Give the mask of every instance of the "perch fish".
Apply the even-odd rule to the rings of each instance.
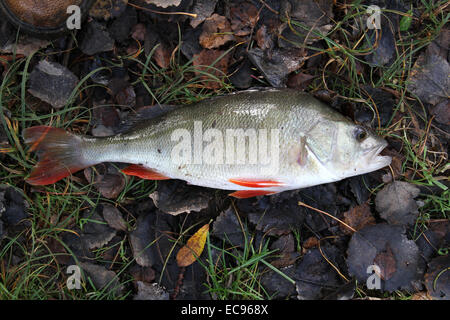
[[[249,90],[204,100],[193,104],[181,106],[159,106],[147,107],[124,131],[110,137],[93,137],[72,134],[62,129],[45,126],[38,126],[25,129],[23,134],[26,144],[39,153],[40,159],[26,181],[34,186],[51,184],[80,170],[104,162],[121,162],[131,164],[121,171],[125,174],[153,180],[180,179],[194,185],[234,191],[231,196],[242,198],[264,195],[331,182],[377,170],[390,164],[391,158],[379,154],[387,145],[386,141],[366,128],[356,124],[309,94],[288,89],[273,89],[269,90]]]

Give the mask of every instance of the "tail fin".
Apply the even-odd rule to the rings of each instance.
[[[23,135],[26,144],[30,146],[30,151],[37,151],[40,160],[34,168],[30,176],[26,182],[32,185],[45,185],[54,183],[68,176],[73,173],[92,165],[85,162],[81,154],[81,138],[65,131],[59,128],[54,128],[47,126],[35,126],[24,130]]]

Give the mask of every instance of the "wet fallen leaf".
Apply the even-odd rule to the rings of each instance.
[[[450,99],[447,99],[439,103],[430,110],[431,114],[435,116],[435,120],[441,124],[450,125]]]
[[[450,255],[447,254],[446,256],[440,256],[434,259],[429,263],[427,272],[425,275],[425,284],[427,289],[428,295],[434,299],[443,300],[450,300]]]
[[[258,21],[259,17],[258,10],[252,3],[245,1],[240,3],[237,5],[233,5],[230,9],[231,28],[236,36],[240,37],[249,35]]]
[[[153,249],[155,237],[154,236],[154,226],[155,214],[141,214],[138,218],[136,224],[136,229],[130,233],[130,240],[132,252],[137,264],[144,267],[149,267],[153,266],[158,259],[157,254]]]
[[[182,213],[199,212],[207,207],[211,198],[211,191],[207,189],[194,186],[188,186],[185,182],[177,180],[170,180],[166,181],[159,181],[156,191],[149,195],[157,208],[166,213],[172,215],[177,215]]]
[[[252,69],[252,65],[248,59],[244,59],[244,61],[237,66],[234,66],[230,72],[231,74],[229,78],[231,82],[236,88],[241,89],[245,89],[250,88],[253,80],[252,76],[253,72]]]
[[[409,183],[401,181],[395,181],[385,186],[381,191],[378,192],[375,200],[376,208],[382,218],[386,220],[391,224],[409,225],[414,224],[418,215],[418,206],[414,198],[419,195],[420,191],[417,187]]]
[[[197,74],[201,76],[202,82],[205,88],[213,89],[217,89],[222,87],[221,79],[225,77],[228,69],[229,61],[230,56],[227,54],[220,58],[225,52],[220,50],[210,50],[204,49],[198,54],[194,54],[194,58],[193,65],[197,67],[198,70],[210,75],[201,75],[198,71]]]
[[[155,49],[153,57],[157,65],[162,68],[166,68],[169,67],[171,54],[171,51],[166,44],[162,43],[160,43],[160,45]]]
[[[191,12],[197,15],[196,17],[191,17],[191,20],[190,25],[194,28],[195,28],[204,21],[212,15],[216,6],[216,4],[218,0],[196,0]]]
[[[348,211],[344,213],[344,222],[349,225],[356,230],[360,230],[367,225],[371,225],[375,224],[375,219],[371,213],[369,205],[366,203],[361,204],[363,205],[356,206],[352,208]],[[343,225],[339,225],[344,233],[350,234],[354,233],[349,229]]]
[[[190,237],[185,246],[181,248],[177,254],[176,259],[177,263],[179,267],[186,267],[190,265],[195,262],[198,257],[200,256],[203,251],[205,244],[208,232],[209,232],[209,224],[206,224],[198,230],[194,235]]]
[[[302,247],[304,249],[310,249],[318,246],[319,242],[319,241],[316,236],[315,238],[314,236],[308,238],[303,242]]]
[[[422,256],[425,261],[429,262],[434,255],[438,252],[438,250],[441,246],[442,238],[439,237],[437,233],[436,233],[430,229],[429,229],[422,232],[417,240],[416,238],[416,243],[420,251]]]
[[[266,25],[262,25],[257,31],[255,35],[255,38],[257,42],[258,47],[263,50],[270,49],[272,48],[274,44],[273,41],[272,36],[268,31]]]
[[[210,235],[220,238],[221,240],[229,242],[232,245],[237,247],[244,246],[245,240],[244,233],[248,230],[244,225],[244,230],[242,230],[235,212],[231,207],[221,213],[216,219],[213,224],[213,229]]]
[[[156,277],[155,272],[151,267],[142,267],[136,264],[134,264],[129,270],[130,273],[134,280],[135,281],[141,281],[147,283],[152,283],[155,278]]]
[[[121,213],[117,208],[110,204],[104,203],[103,205],[102,203],[103,209],[103,217],[110,227],[116,230],[126,231],[127,230],[127,226],[125,221],[123,218]]]
[[[276,49],[269,53],[258,48],[254,48],[248,51],[249,58],[252,62],[261,72],[269,83],[274,87],[285,87],[288,74],[299,69],[302,65],[304,60],[305,54],[304,50],[292,48],[293,49]]]
[[[321,299],[334,291],[343,282],[336,271],[323,256],[319,249],[314,248],[308,251],[298,263],[295,272],[294,279],[296,280],[297,298],[301,300]],[[336,260],[341,253],[333,246],[323,246],[321,249],[326,258],[336,266],[338,265]]]
[[[287,86],[290,88],[292,88],[300,90],[305,90],[315,77],[315,76],[299,72],[299,73],[291,75],[288,79]]]
[[[141,23],[137,23],[133,28],[131,32],[131,37],[136,40],[139,41],[144,41],[146,32],[146,28],[145,24]]]
[[[0,218],[4,221],[6,225],[10,226],[14,226],[25,222],[25,221],[29,216],[27,209],[29,205],[23,196],[21,192],[12,187],[5,185],[0,185]]]
[[[439,44],[435,43],[431,43],[424,54],[423,52],[416,61],[409,75],[407,89],[419,97],[423,101],[435,105],[444,100],[448,99],[450,88],[450,77],[447,76],[450,74],[450,65],[445,56],[443,57],[440,53]]]
[[[275,203],[266,207],[266,209],[261,212],[254,212],[257,210],[253,209],[248,216],[250,222],[256,225],[256,229],[268,234],[268,235],[279,236],[290,233],[293,228],[300,228],[303,224],[305,218],[295,201],[296,197],[295,196],[283,201],[278,201]],[[261,200],[262,203],[265,200]]]
[[[86,277],[90,279],[95,288],[95,289],[113,293],[116,295],[120,295],[123,289],[123,287],[120,283],[117,275],[114,271],[108,270],[103,266],[87,262],[80,262],[79,265]]]
[[[100,248],[104,246],[109,243],[112,238],[116,235],[116,231],[110,227],[106,224],[104,219],[95,211],[92,215],[88,212],[84,212],[82,217],[88,221],[84,224],[80,239],[88,249],[93,249]]]
[[[382,273],[380,281],[380,290],[385,290],[390,292],[401,289],[410,290],[419,290],[421,287],[421,281],[425,266],[424,262],[420,255],[420,251],[414,241],[410,240],[406,237],[404,227],[396,225],[380,224],[367,226],[353,234],[348,246],[347,255],[347,261],[348,271],[350,275],[355,276],[358,281],[365,284],[371,274],[369,267],[374,265],[378,265]]]
[[[109,33],[116,42],[125,44],[128,40],[133,27],[137,24],[138,19],[137,17],[137,13],[134,7],[127,7],[124,12],[122,12],[118,18],[116,18],[108,28]]]
[[[395,274],[396,270],[396,263],[394,255],[391,248],[387,243],[385,249],[377,254],[374,260],[375,264],[380,267],[380,275],[381,279],[386,280],[388,280]]]
[[[112,51],[114,47],[114,39],[110,35],[105,26],[94,20],[87,23],[86,31],[80,45],[80,50],[87,55],[94,55],[103,52]]]
[[[287,299],[295,297],[296,292],[294,284],[278,273],[271,269],[266,272],[264,272],[261,278],[261,284],[271,297],[273,299],[279,300],[283,299]],[[295,271],[295,266],[290,266],[285,268],[281,268],[280,271],[292,279],[294,275]]]
[[[67,68],[57,63],[45,60],[41,60],[33,70],[30,75],[28,91],[34,96],[48,103],[58,109],[63,107],[68,101],[78,82],[78,78]]]
[[[276,254],[278,259],[271,261],[271,264],[277,268],[283,268],[294,264],[296,260],[298,260],[300,255],[295,251],[295,241],[292,233],[286,234],[288,235],[283,235],[278,239],[271,244],[270,249],[273,250],[277,250]]]
[[[213,14],[210,18],[206,19],[203,25],[203,31],[199,38],[199,41],[202,46],[207,49],[212,49],[217,48],[221,46],[234,39],[234,37],[231,33],[231,27],[229,21],[223,16],[217,14]]]
[[[103,163],[92,167],[86,168],[84,171],[85,178],[90,182],[93,180],[95,188],[106,198],[111,199],[117,198],[117,196],[121,193],[125,186],[125,177],[120,173],[116,167],[109,163]]]
[[[288,1],[283,1],[280,10],[280,16],[283,18],[288,17],[310,28],[305,29],[291,24],[290,27],[287,23],[281,27],[282,31],[279,37],[279,46],[283,48],[288,47],[301,47],[304,42],[310,43],[318,40],[321,38],[316,33],[326,34],[332,27],[330,23],[333,13],[332,7],[333,7],[332,0],[302,0],[304,1],[286,0]],[[311,32],[312,28],[315,32]]]

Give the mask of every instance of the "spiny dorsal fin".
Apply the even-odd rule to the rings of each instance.
[[[146,106],[140,108],[129,115],[127,119],[123,120],[119,127],[119,129],[115,132],[119,133],[123,133],[141,126],[148,120],[160,117],[174,110],[186,106],[184,105],[166,105],[162,105]]]

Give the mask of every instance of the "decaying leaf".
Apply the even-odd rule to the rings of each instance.
[[[203,25],[203,31],[199,38],[199,41],[203,48],[210,49],[217,48],[234,39],[233,35],[231,33],[231,27],[229,21],[223,16],[217,14],[213,14],[210,18],[206,19]]]
[[[375,219],[371,213],[369,205],[366,203],[361,204],[363,205],[356,206],[352,208],[348,211],[344,213],[344,222],[349,225],[356,230],[360,230],[367,225],[375,224]],[[341,224],[340,226],[343,232],[349,234],[353,233],[351,230]]]
[[[106,292],[110,292],[116,295],[120,295],[123,289],[123,287],[119,280],[117,274],[113,271],[107,269],[103,266],[87,262],[80,262],[79,265],[85,274],[85,278],[89,278],[92,282],[96,289],[103,290]]]
[[[358,281],[365,284],[375,269],[371,269],[368,267],[378,266],[381,272],[380,279],[380,290],[385,290],[391,292],[399,289],[414,290],[420,290],[425,265],[418,248],[414,241],[410,240],[406,237],[404,227],[396,225],[380,224],[367,226],[352,235],[347,252],[347,259],[348,271],[351,276],[355,276]]]
[[[168,180],[159,182],[156,191],[149,195],[157,208],[164,212],[174,216],[182,213],[199,212],[207,208],[211,197],[211,191],[207,189],[195,186],[188,185],[184,182],[179,180]]]
[[[391,224],[395,224],[406,225],[414,223],[418,215],[418,207],[414,198],[419,195],[420,191],[417,187],[409,183],[400,181],[395,181],[385,186],[381,191],[378,192],[375,200],[376,208],[382,218],[386,220]]]
[[[197,258],[201,255],[205,245],[207,235],[209,231],[209,224],[206,224],[198,230],[187,242],[185,246],[180,249],[176,257],[176,260],[179,267],[186,267],[190,265],[195,262]]]
[[[258,48],[254,48],[248,51],[248,55],[253,64],[258,68],[270,84],[274,87],[285,87],[288,74],[299,69],[302,65],[304,60],[305,54],[304,50],[300,49],[275,49],[269,55],[267,51],[264,51]]]
[[[254,5],[247,1],[239,3],[238,5],[230,7],[231,28],[236,36],[240,37],[249,35],[258,21],[259,17],[258,10]]]
[[[428,295],[434,299],[441,300],[450,300],[450,255],[447,254],[446,256],[440,256],[433,259],[428,265],[428,270],[425,276],[425,284],[427,289]]]
[[[50,62],[46,60],[41,60],[30,74],[29,87],[29,92],[33,95],[58,109],[63,107],[68,101],[78,82],[78,78],[68,69],[62,65],[54,62]]]
[[[243,248],[245,241],[245,235],[248,231],[246,226],[244,226],[244,230],[242,230],[238,219],[234,210],[230,207],[222,212],[216,219],[213,224],[213,230],[210,234],[221,239],[221,240],[229,242],[232,245],[236,247],[242,246]]]
[[[422,53],[416,61],[409,75],[407,89],[409,90],[419,97],[423,101],[435,105],[444,100],[448,99],[450,90],[450,77],[447,76],[450,74],[450,65],[447,58],[447,52],[450,40],[450,30],[446,29],[443,29],[439,37],[429,45],[425,53]]]
[[[394,255],[391,248],[388,243],[387,245],[386,243],[386,249],[378,253],[374,260],[374,264],[375,264],[380,267],[380,271],[381,273],[380,275],[381,279],[386,280],[390,279],[396,271],[396,263]]]
[[[192,10],[192,14],[193,13],[197,15],[196,17],[191,17],[191,21],[190,24],[193,28],[195,28],[205,20],[213,14],[215,7],[217,3],[217,0],[197,0],[194,5]]]
[[[229,54],[224,55],[225,51],[219,50],[210,50],[204,49],[198,54],[194,54],[194,58],[193,65],[197,67],[198,70],[210,75],[201,75],[202,83],[205,88],[214,89],[219,89],[222,85],[220,80],[226,75],[229,63],[230,58]],[[199,71],[197,74],[200,75]]]
[[[84,171],[85,178],[91,182],[93,178],[94,185],[99,192],[106,198],[111,199],[116,198],[122,191],[125,186],[125,179],[123,174],[119,173],[118,169],[109,163],[103,163],[92,167],[86,168]]]

